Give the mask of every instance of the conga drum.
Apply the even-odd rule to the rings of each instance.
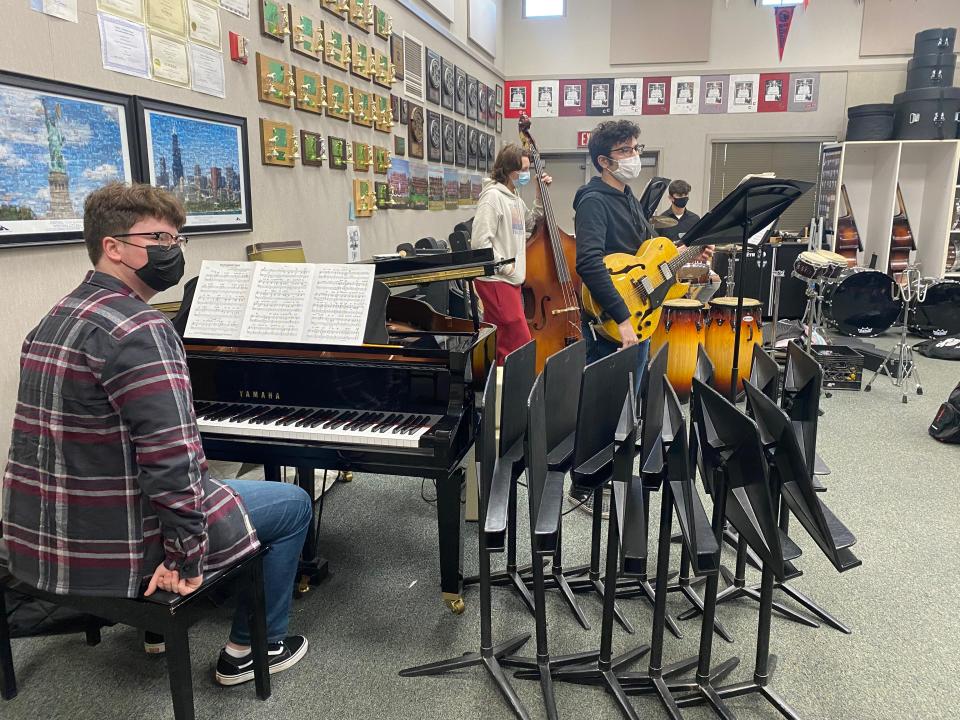
[[[702,303],[694,299],[681,298],[664,301],[659,324],[651,338],[651,355],[655,354],[664,344],[668,344],[667,377],[681,401],[686,401],[690,397],[696,365],[698,348],[704,341],[704,308]]]
[[[734,355],[735,327],[737,297],[721,297],[710,300],[707,314],[705,336],[705,350],[715,367],[713,384],[716,390],[729,398]],[[743,390],[743,380],[749,377],[752,365],[753,347],[762,344],[761,316],[762,304],[758,299],[744,298],[738,364],[737,394]]]

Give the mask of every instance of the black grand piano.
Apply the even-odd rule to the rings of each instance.
[[[444,600],[453,612],[462,612],[463,490],[465,475],[460,463],[475,439],[475,393],[482,390],[488,372],[495,362],[495,328],[477,321],[441,315],[419,300],[391,295],[388,287],[492,274],[495,265],[490,249],[439,254],[426,258],[393,258],[377,263],[377,281],[363,346],[343,346],[184,339],[193,388],[196,414],[206,454],[209,458],[265,465],[268,479],[277,479],[279,466],[298,467],[298,477],[312,486],[313,468],[410,476],[436,480],[441,591]],[[304,553],[318,529],[313,527]],[[304,485],[313,498],[313,487]]]

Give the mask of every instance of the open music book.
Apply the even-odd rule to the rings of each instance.
[[[326,264],[229,261],[203,261],[185,332],[185,338],[263,341],[343,345],[362,345],[373,287],[375,268],[374,264]]]

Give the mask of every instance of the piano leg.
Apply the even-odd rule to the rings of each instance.
[[[437,481],[437,511],[439,552],[442,598],[447,607],[455,614],[463,614],[465,607],[462,593],[463,585],[463,543],[465,508],[461,501],[465,484],[465,473],[462,467],[457,467],[451,474]]]

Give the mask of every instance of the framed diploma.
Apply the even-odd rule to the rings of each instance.
[[[146,23],[150,28],[163,31],[180,38],[185,38],[187,34],[187,20],[184,0],[145,0]]]
[[[136,144],[136,116],[133,98],[97,90],[7,73],[0,71],[0,144],[9,151],[8,162],[0,162],[0,187],[3,193],[0,202],[0,248],[27,245],[44,245],[83,241],[83,204],[89,193],[110,182],[133,182],[142,180],[141,164]]]
[[[221,27],[218,7],[199,0],[187,0],[187,6],[189,17],[189,40],[216,49],[221,49]]]
[[[251,194],[247,129],[247,118],[161,102],[137,97],[136,105],[140,155],[145,181],[174,193],[184,205],[187,215],[184,232],[188,234],[252,230]],[[266,121],[261,120],[261,148],[269,140],[265,155],[276,150],[283,158],[273,154],[271,160],[287,160],[292,165],[298,142],[290,125],[275,122],[265,130]],[[284,137],[273,132],[273,128],[285,125],[288,129]]]
[[[161,34],[150,32],[151,61],[154,80],[183,87],[190,87],[190,69],[187,43]]]

